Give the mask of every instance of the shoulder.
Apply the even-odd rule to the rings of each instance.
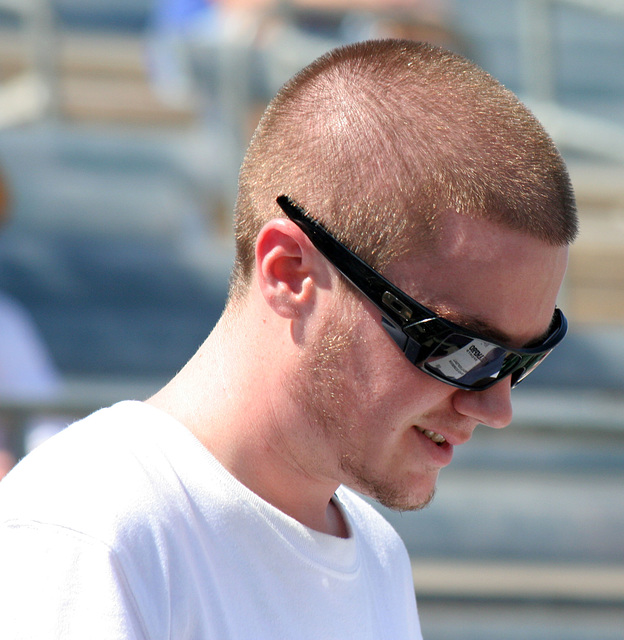
[[[91,595],[97,603],[90,611],[104,611],[105,620],[144,620],[151,630],[165,628],[172,594],[169,553],[188,553],[189,545],[186,527],[193,526],[194,509],[185,480],[196,476],[209,460],[200,444],[183,426],[164,414],[141,403],[127,402],[98,412],[74,424],[33,451],[0,483],[0,565],[7,569],[0,578],[0,594],[13,580],[22,581],[25,566],[37,584],[42,583],[39,601],[53,602],[57,591],[68,602],[84,603]],[[122,637],[116,632],[97,637]],[[130,612],[119,617],[127,607]]]
[[[183,494],[173,461],[178,450],[192,447],[192,435],[183,427],[163,414],[137,402],[125,402],[100,411],[72,425],[33,451],[0,484],[0,509],[3,520],[33,521],[57,526],[100,539],[107,544],[114,545],[116,537],[133,528],[140,528],[142,520],[152,520],[157,512],[161,520],[171,504]]]

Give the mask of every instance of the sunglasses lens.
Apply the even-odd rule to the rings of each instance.
[[[499,346],[484,340],[458,334],[453,334],[445,339],[433,352],[424,363],[424,368],[436,376],[450,382],[476,389],[485,388],[512,371],[520,364],[521,357]]]
[[[530,356],[525,356],[521,358],[521,366],[516,367],[511,375],[512,388],[514,387],[527,377],[538,365],[542,363],[545,358],[552,352],[550,350],[543,353]]]

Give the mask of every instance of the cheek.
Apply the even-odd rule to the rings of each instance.
[[[392,411],[399,403],[404,403],[410,394],[411,380],[411,370],[406,377],[402,361],[403,356],[386,337],[382,328],[375,326],[374,330],[377,335],[373,337],[361,335],[352,346],[349,354],[345,359],[345,379],[351,386],[355,403],[361,411],[381,414]]]
[[[315,359],[322,376],[333,388],[332,396],[342,410],[351,414],[351,421],[367,424],[372,422],[379,431],[406,423],[415,424],[419,415],[448,400],[453,389],[425,374],[408,361],[384,329],[374,307],[354,295],[341,306],[332,319],[328,318],[320,332]]]

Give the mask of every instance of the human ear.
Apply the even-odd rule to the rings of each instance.
[[[305,235],[293,222],[283,219],[274,219],[264,226],[257,237],[256,246],[256,275],[260,289],[268,305],[280,316],[293,319],[299,317],[314,300],[315,281],[317,280],[317,269],[318,255]]]

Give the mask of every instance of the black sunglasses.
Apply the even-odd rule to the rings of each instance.
[[[417,302],[390,282],[345,246],[288,196],[282,195],[277,198],[277,203],[288,217],[299,226],[319,252],[349,281],[381,311],[383,326],[411,363],[424,372],[445,383],[466,390],[484,390],[510,375],[512,386],[516,385],[537,367],[564,337],[567,331],[567,322],[562,312],[556,307],[549,334],[539,345],[526,348],[512,349],[489,338],[447,320]]]

